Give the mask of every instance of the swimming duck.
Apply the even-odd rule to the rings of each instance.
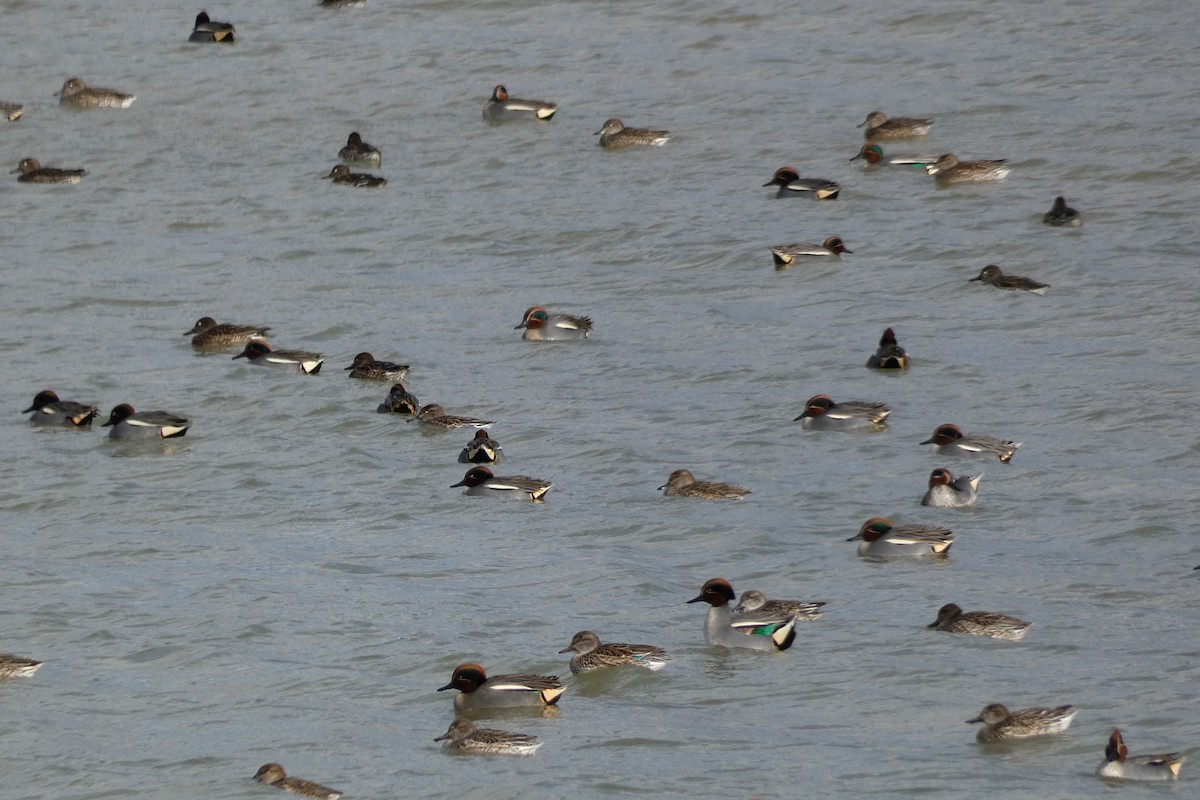
[[[26,158],[20,161],[17,169],[9,174],[20,173],[17,181],[28,183],[49,183],[78,184],[87,173],[85,169],[65,169],[49,167],[42,167],[36,158]]]
[[[1043,215],[1043,222],[1048,225],[1060,227],[1079,227],[1083,225],[1082,215],[1076,210],[1066,205],[1064,197],[1059,196],[1054,199],[1052,209]]]
[[[947,469],[938,467],[932,471],[929,478],[928,489],[921,501],[921,505],[935,507],[967,507],[975,504],[977,497],[977,487],[983,475],[965,475],[956,477]]]
[[[358,379],[395,382],[403,380],[408,374],[410,367],[392,362],[376,360],[370,352],[362,352],[356,355],[351,365],[343,369],[350,372],[348,377]]]
[[[268,763],[260,767],[254,777],[257,781],[304,797],[317,798],[324,800],[336,800],[341,797],[342,793],[308,780],[289,777],[285,774],[283,767],[277,763]]]
[[[553,485],[551,482],[522,475],[496,476],[486,467],[479,466],[468,470],[460,482],[452,484],[450,488],[465,487],[463,494],[475,496],[502,497],[518,498],[538,503],[544,502],[544,496]]]
[[[721,578],[713,578],[705,582],[699,595],[686,603],[706,602],[710,605],[705,624],[705,640],[710,645],[772,651],[783,651],[788,649],[795,639],[795,616],[751,613],[735,617],[730,607],[735,595],[728,581]]]
[[[882,111],[873,111],[867,115],[866,120],[855,127],[861,128],[865,127],[864,138],[868,140],[891,140],[915,138],[927,135],[933,123],[933,119],[913,118],[895,118],[889,119]]]
[[[573,341],[586,339],[592,330],[593,324],[589,317],[555,313],[551,314],[543,306],[533,306],[525,311],[521,322],[514,329],[525,329],[521,339],[528,341]]]
[[[1177,780],[1184,758],[1177,753],[1130,756],[1119,729],[1114,729],[1111,734],[1105,752],[1105,760],[1101,762],[1096,771],[1099,776],[1106,778],[1129,780]]]
[[[853,253],[846,248],[842,239],[836,236],[828,236],[821,245],[810,243],[797,243],[772,246],[771,250],[774,262],[777,268],[795,266],[796,259],[803,258],[807,261],[808,257],[827,258],[839,259],[841,253]]]
[[[784,616],[790,616],[798,620],[814,620],[822,614],[821,608],[827,603],[789,600],[770,599],[762,592],[758,590],[745,590],[740,596],[738,604],[734,609],[735,614],[747,615],[760,614]]]
[[[941,526],[917,524],[892,526],[886,519],[877,517],[864,522],[858,533],[846,541],[862,540],[858,547],[858,556],[871,558],[894,557],[916,557],[943,556],[947,554],[955,539],[954,532]]]
[[[447,414],[441,405],[435,404],[428,404],[418,410],[415,418],[418,422],[430,427],[447,430],[465,427],[484,428],[491,426],[493,422],[469,417]]]
[[[830,430],[843,431],[861,428],[880,429],[886,427],[886,419],[891,410],[888,406],[882,403],[859,401],[845,401],[836,403],[827,395],[820,394],[812,397],[807,401],[804,412],[792,421],[802,421],[803,428],[811,430]]]
[[[762,186],[778,186],[776,197],[792,196],[801,193],[811,193],[817,200],[832,199],[837,199],[841,187],[835,182],[823,179],[801,179],[797,170],[793,167],[784,166],[775,171],[772,179]]]
[[[662,146],[670,139],[669,132],[662,130],[652,130],[636,128],[626,128],[620,119],[612,118],[605,122],[600,130],[596,131],[594,135],[600,135],[599,143],[601,147],[616,149],[632,146]]]
[[[396,383],[391,389],[387,397],[377,408],[377,413],[394,413],[409,416],[414,416],[418,413],[420,406],[416,396],[408,392],[401,383]]]
[[[67,79],[59,93],[61,105],[69,105],[81,108],[129,108],[137,96],[116,91],[111,89],[87,86],[83,79],[76,77]]]
[[[1033,707],[1011,712],[1002,704],[994,703],[986,706],[977,717],[967,720],[967,724],[984,723],[976,734],[976,740],[981,743],[990,743],[1066,732],[1078,710],[1069,705],[1052,708],[1044,707]]]
[[[879,345],[876,351],[868,360],[866,367],[876,369],[906,369],[909,363],[905,349],[899,345],[892,328],[888,327],[883,333],[879,341]]]
[[[232,23],[211,21],[206,11],[201,11],[195,19],[194,28],[188,40],[191,43],[218,42],[231,44],[235,43],[235,30]]]
[[[505,121],[523,119],[550,120],[558,109],[557,104],[538,100],[531,100],[511,98],[504,85],[496,85],[490,98],[485,105],[482,113],[483,119],[490,121]]]
[[[115,440],[148,439],[165,439],[185,436],[191,425],[191,421],[176,414],[163,411],[136,412],[130,404],[120,404],[112,409],[108,420],[101,427],[112,427],[108,438]]]
[[[244,344],[255,339],[265,339],[271,331],[271,327],[225,323],[217,323],[212,317],[201,317],[184,336],[192,336],[191,345],[196,348],[221,347]]]
[[[21,413],[33,412],[29,420],[36,426],[50,426],[80,429],[90,428],[93,420],[98,412],[97,407],[71,401],[61,401],[53,390],[43,390],[36,395],[30,407]]]
[[[463,448],[457,459],[459,463],[488,464],[499,463],[503,458],[500,444],[489,436],[487,430],[479,429],[472,440]]]
[[[939,609],[936,620],[926,628],[947,632],[1009,640],[1021,640],[1033,623],[995,612],[983,611],[963,612],[957,604],[949,603]]]
[[[938,154],[901,154],[885,155],[882,147],[877,144],[864,144],[860,149],[859,153],[851,157],[848,161],[863,160],[865,169],[880,165],[905,166],[923,168],[928,164],[935,162],[938,158]]]
[[[1022,443],[984,435],[965,435],[958,426],[953,424],[944,424],[937,427],[930,438],[919,443],[920,445],[933,444],[932,452],[939,455],[962,456],[968,455],[995,458],[1004,463],[1010,463],[1013,456]]]
[[[732,499],[741,500],[752,491],[736,485],[721,482],[697,481],[688,469],[678,469],[671,473],[667,482],[657,489],[664,491],[664,496],[697,497],[707,499]]]
[[[10,654],[0,654],[0,680],[6,680],[20,678],[32,677],[41,666],[42,662],[31,659]]]
[[[348,164],[359,163],[379,166],[381,162],[381,154],[378,149],[363,141],[358,132],[351,132],[348,137],[346,145],[338,152],[339,159]]]
[[[436,691],[458,689],[461,693],[454,698],[455,711],[463,712],[487,709],[510,708],[541,708],[557,704],[567,687],[555,675],[509,674],[488,677],[482,665],[470,663],[458,665],[454,670],[450,682]]]
[[[325,359],[323,354],[308,351],[294,350],[276,350],[263,340],[256,339],[247,343],[242,353],[231,357],[235,359],[245,358],[251,363],[257,365],[293,369],[308,375],[315,375],[319,373]]]
[[[967,282],[979,281],[1006,290],[1015,290],[1026,291],[1040,295],[1044,294],[1049,285],[1041,283],[1026,277],[1005,275],[999,266],[993,265],[986,265],[977,276]]]
[[[635,645],[620,643],[602,643],[598,635],[591,631],[580,631],[573,636],[569,645],[558,653],[574,653],[570,661],[571,671],[576,674],[602,669],[628,665],[635,665],[655,672],[673,661],[663,648],[649,645]]]
[[[478,728],[473,721],[465,718],[456,718],[451,724],[445,734],[434,739],[435,742],[444,741],[444,749],[453,752],[522,756],[531,755],[543,744],[535,736],[492,729]]]
[[[1004,159],[992,160],[960,161],[953,153],[942,154],[934,163],[925,165],[926,172],[933,177],[939,185],[947,185],[959,183],[992,182],[1003,180],[1011,171]]]
[[[338,164],[332,168],[329,174],[322,177],[340,185],[346,185],[361,188],[377,188],[387,185],[387,179],[365,173],[351,173],[348,164]]]

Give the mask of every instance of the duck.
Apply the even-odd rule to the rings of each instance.
[[[248,362],[257,365],[293,369],[307,375],[315,375],[319,373],[325,359],[323,354],[308,351],[294,350],[275,350],[265,341],[256,339],[247,343],[242,353],[231,357],[235,359],[247,358]]]
[[[1024,637],[1032,623],[1010,616],[995,612],[983,611],[963,612],[961,608],[954,603],[942,605],[937,614],[937,619],[926,628],[947,632],[1016,641]]]
[[[1005,275],[999,266],[993,265],[987,265],[980,271],[979,275],[968,280],[968,282],[978,281],[1002,289],[1024,291],[1040,295],[1044,294],[1049,285],[1041,283],[1026,277]]]
[[[494,423],[490,421],[463,416],[447,414],[440,404],[427,404],[419,409],[414,419],[423,425],[444,430],[448,430],[465,427],[484,428],[490,427]]]
[[[586,339],[592,331],[593,323],[590,317],[557,313],[551,314],[544,306],[532,306],[525,311],[522,320],[513,330],[525,328],[522,339],[526,341],[576,341]]]
[[[1004,159],[992,160],[960,161],[953,153],[942,154],[933,164],[926,164],[925,168],[928,174],[934,177],[939,186],[962,183],[994,182],[1003,180],[1011,171]]]
[[[822,613],[822,607],[827,604],[823,601],[817,602],[770,599],[760,590],[746,590],[740,594],[738,605],[734,609],[735,614],[743,615],[764,614],[771,615],[790,616],[798,620],[816,620]]]
[[[533,120],[549,121],[558,110],[558,104],[537,100],[516,99],[510,97],[505,86],[501,84],[495,86],[490,99],[486,102],[482,112],[483,119],[488,121]]]
[[[934,120],[930,119],[898,117],[889,119],[883,112],[877,110],[868,114],[863,122],[855,127],[865,128],[864,138],[868,140],[893,140],[915,138],[926,136],[929,132]]]
[[[650,645],[615,643],[602,643],[597,634],[588,630],[575,633],[567,647],[558,653],[574,653],[570,661],[570,670],[575,674],[628,665],[638,666],[653,671],[660,670],[673,660],[662,648]]]
[[[460,482],[452,484],[450,488],[465,487],[463,495],[518,498],[538,503],[544,502],[544,497],[553,485],[551,482],[522,475],[504,476],[496,476],[486,467],[478,466],[468,470]]]
[[[977,499],[977,488],[983,475],[964,475],[956,477],[948,469],[939,467],[931,472],[928,483],[928,489],[920,502],[924,506],[947,508],[954,507],[966,507],[974,505]]]
[[[84,80],[75,76],[67,80],[58,94],[60,98],[60,104],[73,106],[79,108],[116,108],[120,109],[129,108],[137,96],[105,88],[87,86]]]
[[[802,421],[802,426],[808,430],[827,430],[842,431],[866,428],[876,430],[886,427],[886,419],[890,413],[890,408],[883,403],[853,400],[835,403],[828,395],[820,394],[810,398],[806,403],[804,412],[792,421]]]
[[[851,157],[848,161],[864,160],[864,169],[870,169],[879,165],[902,166],[914,167],[923,169],[927,164],[935,162],[938,158],[938,154],[901,154],[885,155],[882,147],[877,144],[864,144],[856,155]]]
[[[277,763],[268,763],[261,766],[253,778],[258,781],[301,796],[326,800],[336,800],[341,797],[342,793],[311,781],[287,776],[282,766]]]
[[[508,674],[489,677],[481,665],[473,663],[464,663],[454,668],[450,682],[436,691],[457,689],[461,692],[454,699],[455,711],[464,712],[491,709],[522,708],[543,708],[556,705],[567,688],[556,675]]]
[[[32,677],[43,663],[29,658],[9,654],[0,654],[0,680]]]
[[[343,369],[350,372],[348,377],[357,379],[396,382],[402,380],[407,377],[410,367],[409,365],[402,365],[392,362],[376,360],[370,352],[361,352],[355,356],[351,365]]]
[[[444,742],[443,748],[449,752],[523,756],[532,755],[542,744],[536,736],[493,729],[479,728],[469,719],[460,717],[455,719],[443,735],[435,738],[435,742]]]
[[[858,556],[871,558],[894,557],[917,557],[946,556],[955,539],[954,531],[935,525],[913,524],[894,526],[885,518],[877,517],[864,522],[858,533],[846,541],[862,540],[858,547]]]
[[[98,410],[96,406],[70,401],[61,401],[53,390],[43,390],[36,395],[30,407],[21,413],[33,412],[29,421],[36,426],[66,427],[79,430],[90,428]]]
[[[235,43],[235,28],[231,23],[214,21],[210,19],[206,11],[201,11],[195,19],[193,31],[188,39],[189,43],[196,43],[217,42],[229,44]]]
[[[666,483],[660,486],[658,490],[664,491],[664,496],[694,497],[708,499],[729,499],[742,500],[753,491],[730,483],[704,481],[697,481],[688,469],[677,469],[671,473]]]
[[[627,128],[620,119],[611,118],[603,124],[602,128],[593,134],[600,136],[599,146],[606,148],[615,149],[633,146],[663,146],[670,138],[669,131],[634,128]]]
[[[363,140],[358,132],[351,132],[348,137],[346,145],[339,150],[338,157],[347,164],[366,164],[379,166],[381,162],[381,154],[379,150]]]
[[[484,429],[479,429],[472,440],[462,449],[458,456],[457,463],[490,464],[499,463],[503,458],[501,447],[497,441],[489,437],[488,432]]]
[[[810,257],[840,259],[840,253],[854,253],[845,247],[843,240],[837,236],[828,236],[821,245],[804,242],[772,246],[770,250],[776,267],[781,269],[786,267],[795,266],[796,260],[802,258],[807,262]]]
[[[377,413],[393,413],[411,417],[416,415],[420,408],[418,400],[415,395],[408,392],[402,383],[396,383],[392,387],[384,401],[377,408]]]
[[[19,119],[23,113],[23,104],[7,102],[0,102],[0,116],[9,122],[13,122]]]
[[[253,340],[266,339],[271,329],[265,326],[228,323],[217,323],[215,319],[206,316],[200,318],[191,329],[182,335],[192,336],[191,345],[195,348],[211,348],[243,345]]]
[[[9,174],[19,173],[18,182],[29,183],[46,183],[79,184],[82,177],[88,175],[85,169],[68,169],[49,167],[42,167],[37,158],[25,158],[20,161],[17,168]]]
[[[698,596],[686,603],[706,602],[710,605],[705,624],[705,641],[710,645],[770,651],[784,651],[790,648],[795,638],[796,617],[781,615],[751,613],[735,617],[729,605],[736,597],[729,582],[722,578],[711,578],[704,583]]]
[[[338,164],[333,167],[328,175],[322,177],[336,184],[352,186],[359,188],[378,188],[386,185],[388,181],[384,178],[365,173],[351,173],[348,164]]]
[[[1105,752],[1105,760],[1100,763],[1096,771],[1097,775],[1104,778],[1126,780],[1177,780],[1184,758],[1177,753],[1130,756],[1119,729],[1114,729],[1110,735]]]
[[[1043,222],[1048,225],[1059,227],[1081,227],[1083,223],[1082,215],[1075,209],[1067,206],[1063,196],[1056,196],[1051,209],[1043,215]]]
[[[909,360],[904,348],[898,344],[894,331],[890,327],[885,329],[879,341],[877,351],[868,359],[866,367],[876,369],[890,369],[902,370],[908,368]]]
[[[171,412],[162,411],[136,412],[131,405],[123,403],[113,408],[107,421],[101,427],[112,427],[108,438],[114,440],[151,439],[167,439],[185,436],[191,425],[191,421]]]
[[[801,179],[798,171],[794,167],[786,166],[776,170],[771,180],[764,184],[763,187],[778,186],[776,197],[792,196],[801,193],[811,193],[813,197],[819,200],[836,199],[840,191],[840,186],[836,182],[823,179]]]
[[[1061,733],[1067,730],[1078,711],[1069,704],[1053,708],[1043,707],[1033,707],[1011,712],[1002,704],[994,703],[986,706],[977,717],[967,720],[968,724],[982,723],[983,725],[976,733],[976,740],[981,743],[991,743]]]
[[[920,445],[933,444],[932,452],[939,455],[962,456],[977,456],[996,459],[1003,463],[1010,463],[1015,453],[1022,443],[984,435],[966,434],[955,424],[943,424],[937,427],[929,439],[922,441]]]

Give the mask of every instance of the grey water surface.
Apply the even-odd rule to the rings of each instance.
[[[33,679],[0,684],[0,798],[259,798],[274,791],[249,779],[268,760],[358,798],[751,797],[1084,797],[1105,788],[1092,774],[1115,725],[1135,752],[1200,753],[1197,516],[1199,97],[1194,3],[891,2],[385,2],[334,12],[306,0],[207,5],[211,17],[236,23],[236,46],[186,44],[198,5],[0,0],[0,99],[25,103],[23,119],[0,127],[0,164],[12,170],[23,157],[90,172],[80,186],[33,186],[0,179],[2,402],[0,648],[47,662]],[[451,692],[437,693],[457,663],[570,676],[561,648],[582,628],[609,640],[662,645],[676,658],[663,672],[573,677],[556,716],[488,721],[547,742],[531,759],[450,758],[432,740],[452,721]],[[389,386],[347,379],[343,369],[360,350],[413,366],[406,384],[422,401],[491,420],[508,460],[496,469],[554,481],[544,506],[461,497],[456,456],[471,432],[432,433],[374,411]],[[685,604],[711,576],[776,596],[829,603],[782,655],[705,647],[702,606]],[[919,170],[861,171],[857,124],[872,110],[937,119],[929,138],[883,148],[1010,160],[1004,184],[939,188]],[[186,438],[139,447],[87,432],[35,430],[18,411],[46,387],[69,399],[181,413],[195,422]],[[304,378],[193,350],[182,333],[203,316],[273,326],[272,344],[327,353],[322,373]],[[943,563],[860,561],[848,539],[868,517],[951,526],[960,537]],[[1014,747],[980,748],[965,721],[987,704],[1079,706],[1069,734]],[[860,435],[803,431],[793,419],[816,393],[891,404],[888,430]],[[943,635],[924,629],[945,602],[1017,615],[1036,624],[1019,644]],[[941,422],[1024,442],[1012,464],[944,461],[917,444]],[[513,327],[533,304],[593,317],[595,333],[581,344],[531,345]],[[322,181],[352,129],[383,151],[381,190],[350,189]],[[479,114],[494,85],[562,106],[553,122],[488,126]],[[654,490],[678,467],[754,489],[745,503],[664,498]],[[986,472],[974,509],[919,507],[931,468]],[[854,251],[835,263],[776,272],[767,247],[834,235]],[[840,200],[777,199],[761,185],[783,164],[844,185]],[[128,111],[61,108],[53,95],[70,76],[138,95]],[[673,133],[666,147],[608,153],[591,134],[609,117]],[[1052,285],[1044,298],[966,282],[989,262]],[[905,375],[875,373],[862,366],[889,325],[914,359]],[[1086,216],[1080,230],[1046,228],[1040,219],[1059,193]]]

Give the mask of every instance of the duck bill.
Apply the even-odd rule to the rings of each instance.
[[[455,688],[452,684],[448,684],[436,690],[438,691],[442,691],[449,690]]]
[[[449,488],[455,488],[459,487],[466,486],[466,481],[464,480],[457,483],[451,485]],[[450,688],[448,687],[443,687],[446,688]]]
[[[847,539],[846,541],[848,542],[852,541],[861,540],[862,539],[861,532],[860,533]]]
[[[934,444],[937,440],[933,437],[919,443],[921,445]]]
[[[573,648],[569,646],[557,652],[561,653],[560,654],[571,652],[573,651]]]
[[[964,721],[967,724],[983,723],[982,717],[977,717],[975,718]]]
[[[703,594],[685,602],[689,604],[705,601]]]

